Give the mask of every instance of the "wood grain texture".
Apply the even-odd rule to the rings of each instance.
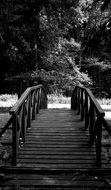
[[[45,169],[50,169],[54,170],[61,169],[73,169],[96,168],[96,156],[95,147],[90,147],[89,142],[89,137],[88,132],[89,131],[84,128],[84,123],[74,110],[62,109],[50,109],[46,110],[40,110],[40,114],[36,115],[36,120],[32,121],[32,127],[27,130],[26,139],[24,146],[20,148],[19,152],[18,163],[19,166],[30,168]],[[106,162],[106,161],[103,159],[102,161],[104,166]]]
[[[87,190],[98,189],[110,189],[110,186],[107,185],[104,179],[100,177],[90,176],[83,175],[74,173],[74,174],[67,175],[61,174],[63,175],[47,175],[49,174],[41,175],[37,175],[33,174],[29,175],[19,175],[13,176],[13,183],[11,180],[6,182],[3,186],[5,185],[6,187],[9,186],[10,188],[14,186],[19,188],[22,189],[19,187],[23,187],[24,190],[44,190],[44,189],[47,190],[51,189],[52,190],[74,190],[76,189],[81,190],[79,189],[84,190],[89,189]]]

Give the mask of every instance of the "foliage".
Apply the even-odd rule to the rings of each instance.
[[[1,108],[6,107],[11,107],[15,104],[18,99],[17,94],[12,95],[10,94],[4,94],[0,95],[0,108],[3,107]]]
[[[81,40],[81,71],[86,72],[88,72],[89,75],[92,80],[93,84],[92,89],[94,93],[96,96],[109,97],[111,96],[111,91],[110,87],[111,79],[111,73],[110,75],[111,69],[111,65],[110,67],[111,59],[111,5],[109,0],[101,1],[103,0],[93,0],[95,1],[87,0],[80,0],[77,9],[78,15],[77,13],[78,22],[81,28],[81,36],[80,34]]]
[[[94,56],[99,54],[99,58],[103,60],[103,50],[105,59],[110,54],[111,44],[111,26],[110,28],[111,21],[111,17],[109,0],[75,0],[77,1],[70,0],[62,1],[56,0],[37,0],[27,0],[23,1],[15,0],[7,0],[5,1],[1,1],[0,14],[0,49],[1,47],[0,58],[1,68],[0,72],[1,80],[7,76],[13,78],[12,76],[18,75],[22,77],[22,73],[24,73],[26,82],[27,80],[27,72],[31,77],[31,81],[35,80],[33,76],[35,75],[37,82],[47,81],[47,86],[51,86],[51,87],[47,89],[52,91],[52,86],[53,84],[53,90],[59,89],[64,93],[69,94],[73,85],[78,84],[83,84],[87,85],[91,83],[86,73],[81,73],[80,66],[75,61],[78,55],[81,56],[82,62],[85,56]]]
[[[89,58],[85,59],[83,63],[82,62],[81,71],[85,72],[87,71],[89,75],[93,82],[93,84],[91,88],[93,92],[97,97],[102,98],[110,98],[111,96],[111,66],[110,62],[105,60],[101,61],[100,60],[99,58],[96,58],[92,57],[94,58]]]
[[[80,76],[77,77],[78,73],[74,71],[75,65],[75,57],[80,50],[81,44],[78,40],[77,31],[78,33],[79,28],[76,24],[76,15],[77,13],[75,9],[78,5],[78,1],[69,0],[63,1],[54,0],[38,1],[33,0],[29,1],[27,0],[23,2],[18,0],[16,1],[6,0],[5,2],[1,1],[0,19],[1,17],[0,36],[0,46],[2,50],[0,58],[1,60],[1,80],[4,76],[15,80],[16,76],[21,76],[21,80],[23,80],[22,73],[24,73],[26,82],[27,80],[27,72],[30,77],[31,85],[34,81],[33,74],[34,72],[37,83],[44,81],[48,87],[51,83],[51,87],[47,89],[52,91],[52,84],[53,86],[53,90],[60,90],[68,94],[71,88],[71,86],[82,81]]]
[[[42,54],[53,47],[58,40],[57,37],[64,34],[60,32],[67,33],[68,26],[64,31],[64,26],[66,22],[63,19],[60,24],[62,29],[62,32],[58,26],[58,20],[67,8],[72,5],[71,1],[66,1],[66,3],[57,1],[51,1],[53,0],[47,1],[32,1],[25,0],[27,1],[22,2],[18,0],[16,1],[6,0],[5,2],[1,1],[0,19],[1,17],[0,36],[0,40],[1,54],[0,58],[1,58],[2,67],[1,71],[4,75],[4,72],[13,74],[21,72],[29,70],[34,68],[35,61],[39,62],[38,63],[38,69],[42,67],[41,58]],[[35,45],[37,42],[37,60],[35,60]],[[64,6],[63,11],[61,6]],[[51,32],[51,35],[48,34]],[[60,4],[60,9],[59,7]]]
[[[97,99],[98,102],[99,102],[100,105],[109,105],[108,108],[109,108],[109,106],[111,106],[111,99],[110,98],[108,99],[108,98],[101,98],[101,99]],[[111,110],[111,107],[110,107],[110,110]],[[109,110],[109,109],[108,109]]]
[[[90,79],[85,75],[86,77],[80,75],[82,74],[78,72],[80,71],[74,73],[73,71],[67,72],[62,71],[60,72],[54,70],[50,71],[46,71],[42,69],[41,71],[34,71],[32,75],[31,76],[31,80],[32,78],[35,82],[36,85],[39,80],[39,83],[43,84],[47,90],[48,93],[56,93],[54,92],[67,96],[71,95],[71,94],[73,90],[75,85],[84,84],[90,85]]]
[[[26,68],[26,64],[25,60],[30,61],[31,55],[31,50],[30,43],[26,38],[27,36],[25,37],[26,30],[28,30],[22,21],[22,14],[23,4],[21,7],[20,1],[15,2],[15,1],[6,0],[6,1],[1,3],[0,14],[1,21],[0,30],[0,37],[1,35],[0,45],[1,53],[0,51],[1,67],[1,72],[4,76],[4,72],[7,73],[13,73],[20,72],[22,68],[22,70],[25,70]],[[19,12],[18,14],[18,9],[20,9]],[[20,13],[21,11],[21,15]]]
[[[89,6],[85,7],[84,14],[86,15],[87,13],[87,18],[88,18],[85,23],[84,34],[84,36],[82,42],[83,49],[83,53],[88,56],[90,55],[91,56],[100,56],[100,58],[102,54],[108,52],[106,53],[110,54],[111,44],[111,6],[107,4],[108,8],[106,9],[105,10],[106,5],[106,1],[104,3],[101,1],[97,1],[95,4],[94,2]],[[104,7],[104,11],[102,12],[101,13],[101,8],[103,11],[103,7]]]
[[[56,94],[52,94],[48,95],[48,104],[70,104],[71,100],[70,97],[66,97],[60,94],[54,93]]]

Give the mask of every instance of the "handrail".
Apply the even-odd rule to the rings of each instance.
[[[9,130],[9,126],[13,123],[12,122],[13,117],[11,116],[3,128],[1,129],[0,134],[0,139],[4,133],[5,133],[8,128]]]
[[[17,101],[15,105],[10,109],[9,113],[12,114],[17,112],[20,107],[26,99],[28,95],[31,91],[36,90],[40,88],[42,88],[46,94],[44,87],[41,85],[36,86],[28,87],[19,99],[19,101]]]
[[[9,112],[11,114],[11,118],[7,123],[0,133],[1,135],[8,129],[11,124],[12,126],[12,163],[13,165],[17,165],[18,150],[21,145],[21,144],[25,143],[25,139],[26,133],[27,128],[31,127],[31,120],[34,120],[37,113],[39,113],[39,110],[42,109],[46,109],[47,107],[47,97],[46,92],[42,85],[37,85],[39,86],[35,86],[27,88],[20,98],[16,103],[11,109]]]
[[[100,113],[104,115],[105,114],[104,111],[98,102],[95,98],[91,91],[90,90],[86,88],[86,90],[93,102],[96,109],[97,109],[98,113]]]
[[[76,86],[72,94],[71,103],[71,109],[77,110],[77,113],[81,115],[81,120],[83,121],[84,119],[85,123],[85,129],[89,128],[89,140],[91,147],[95,141],[96,146],[96,162],[98,167],[102,166],[101,165],[101,158],[102,146],[101,142],[102,136],[102,127],[105,114],[103,110],[99,104],[90,90],[84,87]]]

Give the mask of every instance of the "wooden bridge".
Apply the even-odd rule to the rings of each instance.
[[[1,137],[7,130],[12,130],[12,142],[7,144],[12,146],[11,162],[0,167],[2,173],[16,175],[16,180],[21,186],[25,187],[29,186],[40,187],[50,189],[56,188],[56,187],[68,189],[75,188],[79,189],[83,187],[96,188],[101,182],[102,177],[93,178],[93,180],[87,175],[102,176],[109,175],[111,166],[102,152],[102,132],[106,129],[110,135],[111,133],[110,127],[104,117],[105,113],[104,112],[89,89],[82,87],[76,86],[71,97],[71,109],[47,109],[47,96],[45,90],[42,85],[27,88],[27,89],[10,111],[11,117],[0,133]],[[106,185],[102,180],[102,185],[100,187],[111,188],[110,183]],[[77,181],[72,179],[77,179],[78,174],[83,176]],[[11,184],[11,182],[2,183],[3,186]],[[83,174],[87,176],[84,180]]]

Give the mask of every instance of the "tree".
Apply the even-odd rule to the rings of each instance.
[[[101,11],[102,7],[105,7],[106,1],[103,4],[103,2],[98,0],[93,2],[89,1],[87,1],[91,3],[89,5],[87,4],[84,9],[82,8],[83,19],[81,19],[81,22],[84,18],[84,14],[85,16],[87,15],[85,22],[86,23],[82,22],[83,23],[81,27],[82,27],[83,35],[84,33],[82,40],[83,53],[87,55],[96,54],[101,56],[102,53],[109,50],[107,49],[110,49],[111,31],[110,22],[111,24],[111,8],[110,6],[102,12]],[[82,7],[83,5],[83,0],[82,2]],[[108,6],[108,2],[107,0],[107,4]]]
[[[66,74],[71,80],[71,75],[74,77],[73,75],[77,76],[74,71],[74,60],[75,56],[80,49],[81,34],[80,30],[82,27],[81,17],[80,20],[76,8],[78,5],[78,1],[68,0],[43,0],[39,1],[33,0],[26,0],[22,2],[19,0],[7,0],[1,4],[2,6],[0,14],[2,22],[1,27],[1,48],[3,44],[4,46],[3,52],[1,55],[1,60],[2,65],[5,65],[4,70],[1,71],[5,77],[4,73],[8,75],[15,75],[20,74],[24,72],[30,72],[33,70],[37,72],[37,73],[42,70],[45,70],[45,72],[50,72],[50,76],[53,72],[61,73],[60,76]],[[37,68],[34,67],[37,66]]]

